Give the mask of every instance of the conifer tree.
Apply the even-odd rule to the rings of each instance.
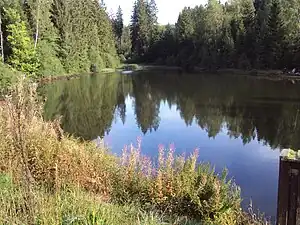
[[[267,25],[267,35],[265,41],[265,47],[266,59],[267,65],[271,68],[279,68],[281,59],[282,59],[283,48],[284,38],[284,25],[283,21],[281,17],[282,15],[281,8],[279,0],[272,0],[272,4],[271,6],[270,13]]]
[[[117,40],[117,46],[119,50],[121,47],[121,42],[123,31],[124,26],[123,21],[123,15],[121,7],[119,6],[116,14],[116,18],[113,19],[114,32]]]

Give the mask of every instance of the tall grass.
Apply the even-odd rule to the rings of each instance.
[[[245,216],[240,207],[241,200],[239,188],[231,180],[227,180],[227,172],[217,175],[209,165],[203,164],[197,164],[198,150],[188,157],[174,155],[174,145],[166,149],[162,146],[159,147],[159,155],[157,163],[141,155],[141,142],[140,138],[136,147],[130,145],[124,149],[122,157],[116,157],[104,148],[98,148],[94,142],[83,142],[64,134],[60,128],[59,121],[45,122],[42,116],[42,107],[34,87],[29,81],[22,79],[14,88],[0,110],[0,224],[133,224],[226,224],[230,225],[239,224],[263,224],[264,220],[260,221],[253,217]]]

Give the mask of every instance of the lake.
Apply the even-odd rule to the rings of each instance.
[[[45,118],[49,120],[61,116],[63,130],[85,140],[94,140],[101,136],[114,153],[121,154],[123,146],[131,143],[135,144],[137,137],[142,137],[142,154],[156,158],[159,144],[165,145],[174,144],[177,154],[193,152],[196,147],[200,151],[200,161],[211,163],[219,173],[224,167],[228,168],[229,174],[242,189],[243,207],[246,209],[251,199],[255,208],[274,218],[276,213],[279,160],[280,149],[289,147],[300,150],[300,87],[287,81],[275,81],[260,79],[253,77],[206,74],[195,74],[191,75],[167,71],[149,71],[147,72],[137,72],[127,75],[118,73],[93,75],[84,75],[76,79],[54,82],[43,87],[41,91],[47,98],[45,105]]]

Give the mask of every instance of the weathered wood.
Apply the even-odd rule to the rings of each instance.
[[[296,212],[296,225],[300,225],[300,190],[299,192],[300,186],[300,180],[298,177],[298,190],[297,203],[297,207],[298,205]],[[298,175],[299,177],[300,175],[300,174]]]
[[[290,177],[289,198],[289,203],[288,216],[288,220],[289,224],[294,225],[296,225],[296,220],[297,204],[298,186],[298,176],[299,170],[291,168],[290,169],[289,173],[290,171],[289,179]]]
[[[300,193],[300,162],[295,160],[286,160],[280,157],[280,164],[279,175],[278,188],[277,223],[277,225],[300,225]]]
[[[282,159],[280,156],[279,180],[278,185],[278,200],[277,207],[278,205],[277,212],[277,224],[280,225],[285,225],[287,224],[288,212],[288,198],[289,182],[289,178],[288,173],[289,169],[289,165],[285,163],[282,163]]]

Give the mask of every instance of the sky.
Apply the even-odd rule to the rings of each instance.
[[[181,11],[185,6],[188,7],[194,7],[197,5],[205,4],[208,1],[204,0],[156,0],[157,7],[159,11],[158,14],[158,21],[159,23],[164,25],[169,23],[174,25],[178,18],[178,16]],[[106,0],[104,1],[107,7],[107,9],[109,13],[116,12],[119,5],[120,5],[123,11],[123,16],[125,25],[129,24],[132,12],[133,6],[135,0]]]

